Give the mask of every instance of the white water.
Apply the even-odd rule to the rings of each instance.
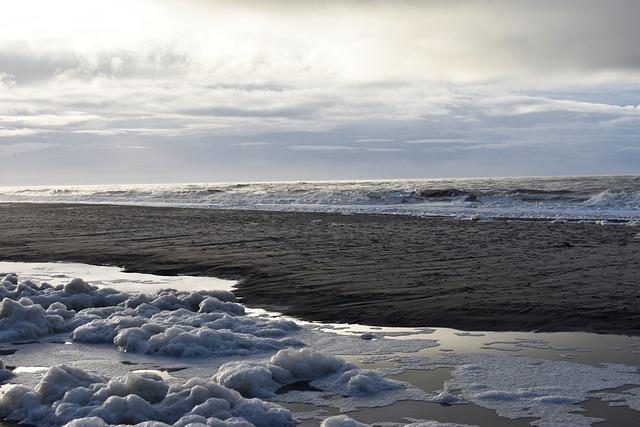
[[[623,177],[506,178],[474,179],[318,182],[174,184],[23,187],[0,187],[0,202],[65,203],[83,203],[263,210],[400,214],[423,216],[443,216],[461,219],[497,218],[640,221],[640,177]]]

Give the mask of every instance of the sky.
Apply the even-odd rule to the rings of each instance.
[[[3,4],[0,20],[0,185],[26,185],[409,178],[491,176],[640,174],[640,2],[636,0],[487,0],[359,1],[213,0],[47,1],[24,0]]]

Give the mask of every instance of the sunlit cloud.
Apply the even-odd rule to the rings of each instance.
[[[504,151],[528,168],[525,154],[518,158],[516,150],[545,146],[549,156],[569,156],[578,141],[597,160],[631,143],[640,130],[640,55],[635,42],[640,36],[635,17],[640,14],[640,3],[630,0],[568,0],[560,2],[499,0],[446,2],[441,0],[289,2],[284,0],[198,1],[25,1],[6,4],[0,17],[0,133],[3,143],[20,143],[27,137],[65,152],[55,158],[58,165],[96,162],[98,147],[150,146],[138,166],[140,173],[150,173],[167,159],[181,157],[184,169],[222,180],[224,168],[208,168],[207,155],[229,166],[240,151],[260,164],[249,170],[253,178],[282,171],[293,159],[302,166],[317,153],[358,153],[363,172],[375,175],[383,153],[397,160],[395,174],[456,174],[454,160],[445,172],[434,152],[478,153]],[[483,155],[477,154],[476,165],[486,164],[487,174],[495,171]],[[15,174],[8,172],[1,178],[14,180]],[[354,169],[344,164],[345,175]],[[438,167],[424,168],[428,161]]]
[[[6,129],[0,128],[0,137],[18,137],[29,136],[37,134],[43,131],[36,129],[25,128],[13,129]]]

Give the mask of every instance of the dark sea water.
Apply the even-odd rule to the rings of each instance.
[[[154,184],[29,187],[0,187],[0,202],[83,203],[194,207],[232,209],[255,209],[285,211],[403,214],[421,216],[443,216],[461,219],[502,218],[554,220],[640,221],[640,176],[594,176],[586,177],[488,178],[431,179],[417,180],[239,183]]]

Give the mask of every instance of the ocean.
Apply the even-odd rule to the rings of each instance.
[[[398,180],[269,182],[233,183],[146,184],[0,187],[0,202],[62,203],[113,204],[227,209],[249,209],[283,211],[336,212],[347,214],[367,213],[449,217],[462,220],[500,218],[532,220],[580,220],[614,222],[640,222],[640,176],[583,176],[577,177],[476,178]]]

